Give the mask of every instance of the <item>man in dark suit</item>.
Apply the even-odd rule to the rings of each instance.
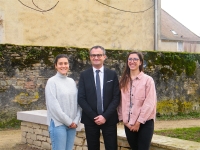
[[[90,58],[92,67],[82,72],[80,76],[78,92],[78,102],[82,109],[82,115],[81,122],[84,124],[85,128],[88,150],[100,150],[100,131],[102,131],[105,147],[106,150],[117,150],[117,127],[118,119],[117,108],[119,104],[120,100],[120,94],[118,78],[116,72],[106,68],[104,68],[103,64],[106,57],[106,53],[104,48],[100,46],[95,46],[90,49]]]

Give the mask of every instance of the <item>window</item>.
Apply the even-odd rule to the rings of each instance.
[[[183,42],[179,41],[178,43],[177,41],[177,51],[182,52],[183,52]]]
[[[170,30],[173,34],[174,35],[178,35],[174,30]]]

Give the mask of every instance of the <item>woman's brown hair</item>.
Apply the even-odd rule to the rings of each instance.
[[[125,69],[121,77],[120,81],[119,85],[120,83],[120,89],[125,90],[127,90],[129,81],[131,80],[130,77],[131,79],[130,74],[130,69],[128,65],[128,59],[131,54],[136,54],[137,54],[140,60],[141,64],[139,67],[139,70],[140,72],[144,70],[143,67],[143,54],[140,52],[131,52],[131,53],[130,52],[128,56],[127,56]]]

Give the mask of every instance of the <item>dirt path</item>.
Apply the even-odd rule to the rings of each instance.
[[[21,131],[19,130],[8,130],[6,131],[0,131],[0,150],[8,150],[15,146],[17,144],[15,143],[20,143],[21,141]]]
[[[29,147],[29,146],[25,144],[21,144],[21,130],[19,129],[17,130],[12,130],[0,131],[0,150],[37,150],[39,149]]]
[[[174,121],[176,120],[170,121],[156,121],[155,124],[155,130],[171,129],[178,128],[183,128],[194,127],[198,127],[196,126],[200,127],[200,119],[193,119],[189,120],[180,120]]]
[[[6,131],[0,131],[0,150],[36,150],[38,149],[28,147],[27,145],[23,144],[21,144],[21,131],[19,130],[8,130]],[[156,121],[155,124],[155,130],[171,129],[176,128],[182,128],[193,127],[200,126],[200,119],[195,119],[191,120],[187,120],[169,121]]]

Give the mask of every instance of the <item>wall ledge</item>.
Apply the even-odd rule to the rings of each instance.
[[[28,122],[36,123],[40,124],[47,125],[47,111],[45,110],[33,110],[31,111],[23,111],[17,112],[17,119],[20,120]]]
[[[151,150],[200,150],[200,143],[198,142],[196,142],[185,140],[174,138],[159,135],[155,135],[154,133],[151,144]],[[17,112],[17,119],[25,122],[29,122],[43,125],[47,125],[47,121],[46,117],[47,115],[47,111],[45,110],[33,110],[31,111],[25,111]],[[117,132],[118,136],[118,140],[126,141],[126,138],[124,129],[122,126],[118,128]],[[81,131],[84,132],[84,126],[81,122],[78,126],[77,131]]]
[[[174,138],[158,135],[155,135],[154,133],[152,140],[151,145],[154,146],[162,148],[168,148],[170,150],[200,150],[200,143],[198,142],[196,142],[185,140]]]

